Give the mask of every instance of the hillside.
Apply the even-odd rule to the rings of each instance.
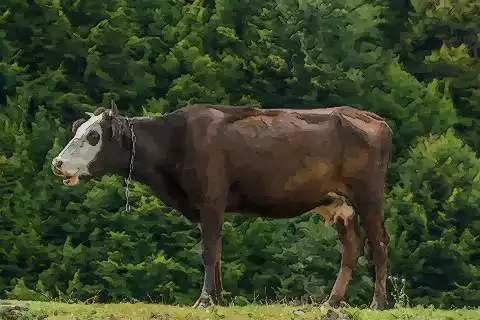
[[[337,315],[342,314],[352,320],[394,320],[398,319],[421,320],[449,320],[453,319],[472,320],[480,320],[480,309],[472,310],[465,309],[447,310],[442,310],[431,308],[400,308],[381,312],[354,308],[346,308],[332,311],[328,309],[310,306],[303,306],[291,307],[279,305],[253,305],[246,307],[219,307],[202,310],[198,310],[186,307],[179,307],[140,303],[131,303],[96,305],[72,304],[33,302],[25,302],[29,307],[29,311],[15,315],[10,312],[8,317],[4,312],[5,319],[0,317],[3,320],[32,320],[36,319],[49,320],[173,320],[241,320],[245,319],[266,320],[282,319],[299,320],[335,320]]]

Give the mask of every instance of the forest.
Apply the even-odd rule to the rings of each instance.
[[[64,186],[51,172],[50,162],[72,136],[71,122],[114,100],[122,114],[129,116],[161,115],[194,103],[211,103],[264,108],[307,108],[348,105],[379,114],[387,120],[394,133],[394,150],[386,187],[384,211],[389,237],[389,297],[404,305],[432,305],[444,308],[480,305],[480,18],[480,3],[473,0],[169,0],[1,0],[0,13],[0,298],[65,302],[88,301],[106,302],[137,301],[192,305],[199,294],[203,278],[199,230],[177,211],[169,209],[145,186],[135,181],[130,188],[131,211],[125,211],[125,181],[114,174],[73,187]],[[340,253],[335,230],[325,225],[318,215],[307,213],[297,218],[273,221],[228,212],[223,228],[222,267],[226,300],[241,304],[263,301],[289,301],[312,302],[324,300],[329,293],[339,267]],[[361,256],[347,295],[349,305],[368,305],[373,291],[373,263]]]

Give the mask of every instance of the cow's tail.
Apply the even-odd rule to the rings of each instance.
[[[383,160],[387,162],[387,168],[390,167],[392,159],[393,145],[393,131],[386,121],[385,120],[385,124],[387,133],[387,137],[385,143],[382,145],[384,146],[382,154]]]

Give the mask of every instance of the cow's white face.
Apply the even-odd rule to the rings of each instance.
[[[75,133],[75,135],[65,147],[52,162],[52,170],[55,175],[65,177],[64,184],[69,185],[73,185],[78,184],[80,176],[90,176],[89,167],[97,157],[102,147],[102,140],[103,132],[101,124],[103,120],[103,113],[96,115],[91,114],[90,118],[78,127]]]

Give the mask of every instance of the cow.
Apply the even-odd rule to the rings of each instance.
[[[60,153],[52,160],[51,167],[54,174],[64,178],[65,185],[72,185],[108,174],[115,174],[133,179],[149,186],[164,204],[179,211],[194,224],[198,225],[201,236],[201,253],[204,267],[203,288],[193,307],[204,307],[217,304],[222,288],[221,263],[221,235],[225,212],[238,212],[272,219],[287,219],[309,212],[316,212],[330,225],[334,225],[341,247],[341,265],[325,306],[338,307],[344,298],[362,246],[369,246],[375,269],[375,285],[370,307],[379,310],[387,308],[386,288],[388,235],[385,226],[382,211],[386,174],[391,161],[393,132],[385,120],[376,114],[348,106],[333,106],[311,109],[263,109],[246,106],[231,106],[204,104],[194,104],[160,116],[152,117],[126,117],[119,114],[117,107],[113,101],[110,108],[100,107],[86,119],[77,119],[72,126],[74,136]],[[365,237],[360,234],[360,223],[365,231]]]

